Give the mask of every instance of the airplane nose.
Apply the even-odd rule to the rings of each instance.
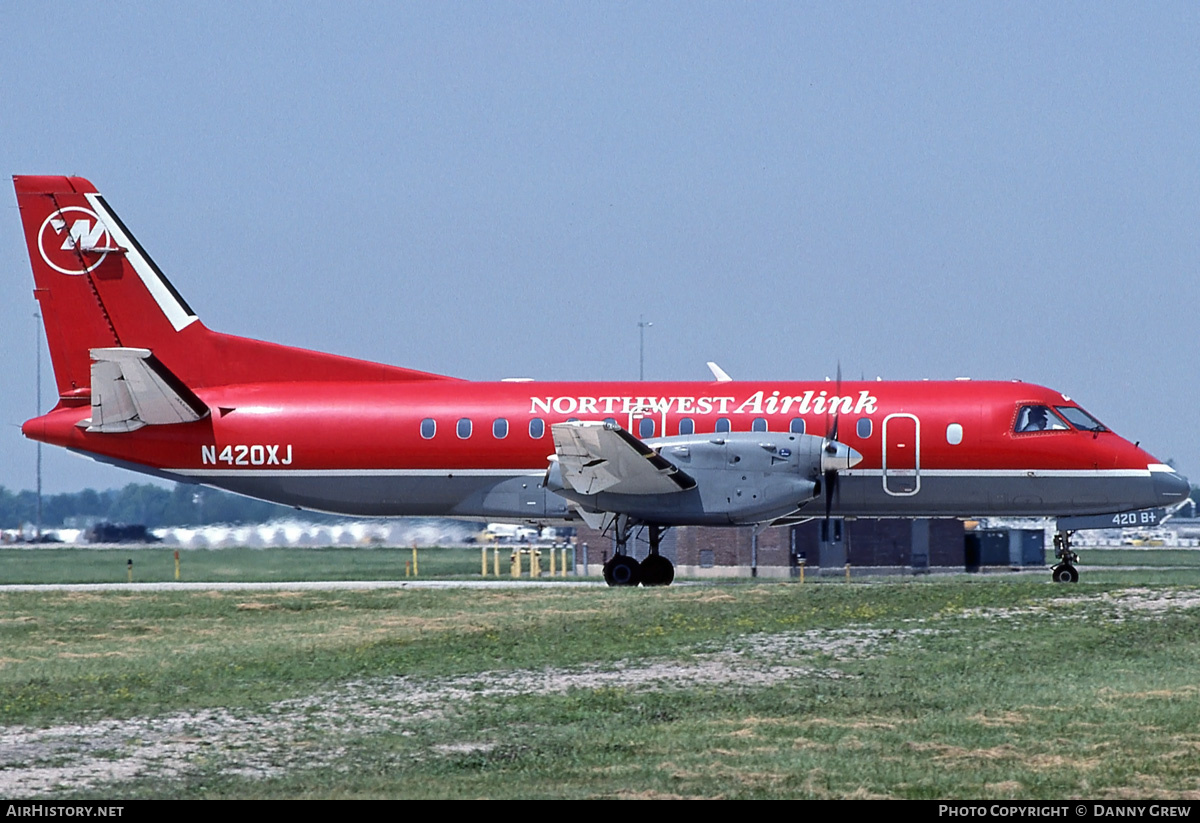
[[[1160,505],[1169,505],[1180,501],[1191,495],[1191,488],[1187,478],[1176,472],[1153,472],[1154,486],[1157,499]]]

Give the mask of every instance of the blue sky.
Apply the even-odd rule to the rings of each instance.
[[[646,377],[707,380],[710,358],[738,378],[824,378],[840,363],[847,377],[1021,379],[1063,390],[1119,432],[1199,478],[1196,306],[1200,272],[1200,7],[1193,3],[964,4],[454,3],[92,4],[7,4],[0,19],[0,156],[8,173],[79,174],[92,180],[210,328],[469,378],[628,379],[638,376],[638,315],[646,315]],[[35,303],[12,189],[0,213],[0,335],[6,357],[0,407],[0,486],[32,488],[35,447],[16,428],[34,412]],[[119,485],[143,478],[47,449],[44,477],[48,492]]]

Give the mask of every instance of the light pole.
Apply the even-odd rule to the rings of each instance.
[[[639,380],[644,382],[644,332],[646,328],[652,326],[653,322],[645,322],[644,315],[640,315],[638,324],[639,330]]]
[[[41,417],[41,331],[42,327],[40,313],[35,311],[35,340],[36,362],[36,416]],[[40,542],[42,523],[42,442],[37,440],[36,487],[37,501],[35,539]]]

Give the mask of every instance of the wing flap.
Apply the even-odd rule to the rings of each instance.
[[[617,425],[595,421],[574,421],[551,425],[558,461],[564,481],[580,494],[593,495],[603,492],[637,495],[673,493],[695,488],[695,480],[634,436]]]

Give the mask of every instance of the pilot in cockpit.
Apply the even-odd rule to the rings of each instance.
[[[1063,430],[1067,428],[1056,416],[1052,415],[1047,407],[1039,405],[1025,406],[1020,410],[1014,431],[1020,433],[1053,430]]]

